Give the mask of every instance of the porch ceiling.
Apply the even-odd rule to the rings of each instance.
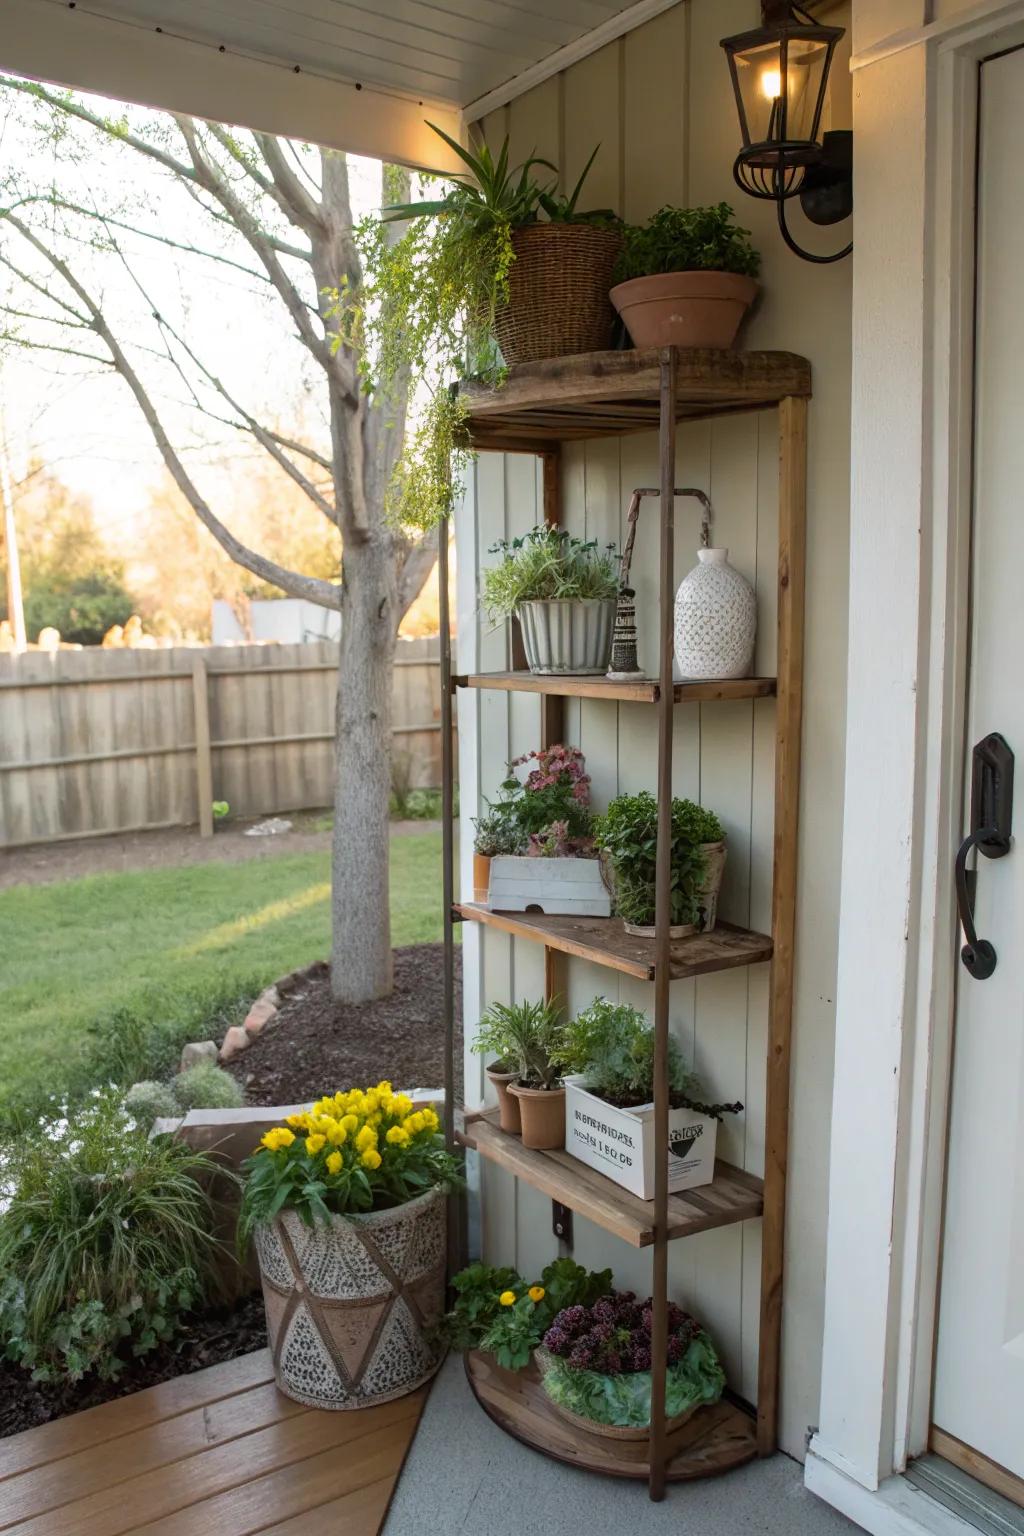
[[[631,0],[78,0],[77,8],[132,25],[332,79],[389,90],[422,101],[465,106],[594,32],[616,27],[626,12],[650,9]]]

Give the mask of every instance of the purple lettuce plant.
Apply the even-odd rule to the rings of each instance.
[[[651,1299],[639,1302],[634,1292],[614,1292],[596,1301],[591,1307],[572,1306],[559,1313],[544,1336],[543,1346],[573,1370],[612,1375],[650,1371],[652,1367],[651,1337],[653,1322],[653,1303]],[[702,1332],[696,1321],[676,1305],[670,1303],[668,1311],[668,1363],[673,1366],[682,1362],[691,1344]]]

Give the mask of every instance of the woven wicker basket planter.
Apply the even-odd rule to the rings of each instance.
[[[446,1197],[439,1191],[431,1191],[400,1207],[352,1217],[333,1216],[330,1226],[308,1227],[297,1214],[287,1209],[270,1224],[257,1228],[256,1239],[271,1348],[278,1388],[295,1401],[320,1409],[351,1409],[383,1403],[413,1391],[437,1371],[444,1351],[428,1340],[427,1331],[443,1313],[446,1246]]]
[[[495,332],[506,362],[509,366],[549,358],[609,349],[615,317],[609,297],[613,269],[622,242],[618,231],[583,224],[538,223],[517,229],[511,238],[515,256],[509,275],[509,303],[496,313]]]

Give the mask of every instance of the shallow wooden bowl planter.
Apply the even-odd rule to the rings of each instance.
[[[276,1383],[284,1394],[303,1405],[330,1410],[352,1409],[384,1403],[413,1391],[437,1372],[444,1350],[428,1340],[428,1331],[443,1313],[446,1239],[446,1196],[433,1189],[400,1207],[348,1217],[334,1216],[329,1226],[308,1227],[295,1212],[286,1209],[271,1223],[257,1228],[256,1241]]]

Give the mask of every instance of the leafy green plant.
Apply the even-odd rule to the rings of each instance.
[[[492,1351],[502,1365],[511,1370],[524,1367],[558,1312],[575,1304],[589,1305],[611,1290],[612,1271],[589,1272],[568,1258],[558,1258],[545,1267],[538,1281],[527,1283],[515,1269],[473,1264],[452,1278],[454,1301],[438,1329],[449,1347],[459,1350],[482,1348]]]
[[[515,844],[508,852],[546,856],[588,855],[592,853],[592,814],[590,808],[590,778],[586,772],[583,754],[575,747],[556,744],[547,748],[525,754],[509,763],[508,775],[500,787],[500,799],[491,811],[507,823],[507,841]],[[525,779],[518,778],[515,769],[529,766]]]
[[[655,923],[655,888],[658,808],[655,797],[647,790],[635,795],[621,795],[611,802],[606,814],[595,819],[594,834],[597,846],[605,853],[613,871],[616,911],[624,920],[642,926]],[[702,841],[717,841],[723,833],[718,819],[689,800],[672,799],[671,862],[671,920],[674,925],[696,923],[700,916],[700,893],[707,876],[707,861],[700,845]],[[718,835],[709,839],[703,834],[710,829]]]
[[[492,806],[481,816],[473,819],[474,835],[474,851],[482,856],[491,857],[517,854],[522,847],[523,837],[517,820],[512,813],[512,807],[507,803],[502,806]]]
[[[395,1094],[386,1080],[367,1090],[355,1089],[319,1099],[311,1111],[290,1115],[286,1124],[267,1131],[253,1155],[242,1164],[245,1179],[238,1230],[240,1246],[244,1247],[257,1224],[271,1221],[285,1207],[295,1211],[309,1226],[329,1222],[332,1216],[400,1206],[431,1189],[458,1186],[458,1162],[446,1151],[437,1113],[430,1107],[417,1108],[405,1094]]]
[[[222,800],[216,800],[212,802],[212,811],[213,817],[217,820],[222,820],[227,818],[230,813],[230,807],[229,802]]]
[[[562,529],[543,524],[534,527],[525,534],[510,541],[502,540],[491,546],[489,553],[502,556],[498,564],[483,571],[481,579],[482,605],[493,623],[512,616],[524,601],[607,599],[617,595],[620,558],[613,543],[601,548],[595,540],[581,540]]]
[[[150,1128],[157,1118],[170,1118],[179,1114],[177,1102],[168,1084],[153,1080],[142,1080],[131,1087],[125,1097],[125,1107],[129,1115],[145,1128]]]
[[[185,1315],[203,1301],[211,1281],[211,1261],[215,1247],[209,1201],[198,1180],[215,1172],[211,1159],[168,1137],[151,1139],[126,1111],[116,1089],[101,1089],[75,1114],[55,1111],[5,1146],[0,1174],[4,1188],[0,1229],[0,1342],[7,1356],[44,1382],[65,1376],[74,1381],[93,1371],[102,1379],[116,1379],[130,1355],[142,1355],[175,1337]]]
[[[492,1003],[481,1017],[472,1049],[479,1054],[494,1053],[505,1070],[517,1070],[522,1085],[549,1090],[557,1086],[564,1071],[563,1054],[564,1030],[561,1000],[553,999],[549,1001],[527,1001],[512,1004]]]
[[[558,193],[551,189],[541,189],[538,194],[538,203],[551,223],[584,223],[594,225],[619,227],[622,221],[610,208],[582,211],[578,207],[578,201],[584,184],[600,148],[600,142],[593,150],[571,193],[567,194]]]
[[[203,1061],[175,1076],[171,1083],[171,1091],[179,1110],[185,1112],[195,1109],[239,1108],[245,1101],[240,1087],[233,1077],[211,1061]]]
[[[684,209],[664,206],[643,225],[625,228],[623,245],[614,274],[616,282],[665,273],[696,270],[727,272],[756,277],[760,268],[760,256],[751,243],[749,231],[735,224],[731,206],[724,202],[714,205]]]
[[[654,1096],[655,1035],[653,1025],[640,1009],[599,997],[564,1025],[563,1044],[567,1070],[582,1075],[590,1092],[612,1104],[625,1108],[649,1104]],[[704,1102],[704,1092],[699,1078],[686,1069],[677,1039],[670,1033],[667,1043],[667,1064],[670,1101],[673,1108],[687,1108],[720,1120],[724,1114],[742,1111],[742,1103],[711,1104]]]

